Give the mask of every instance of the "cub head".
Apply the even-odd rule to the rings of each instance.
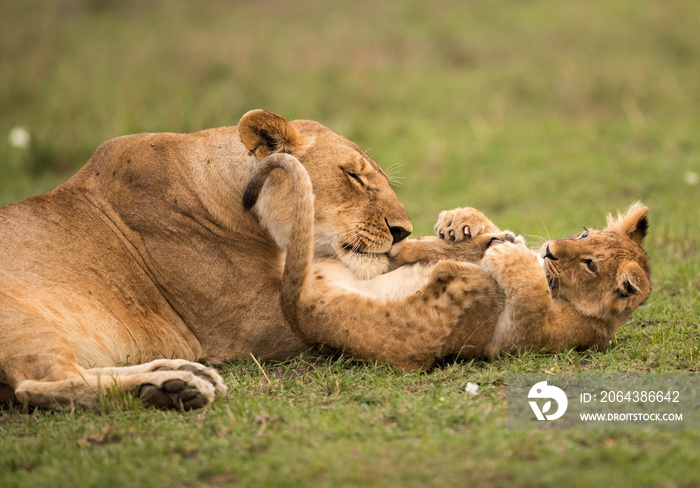
[[[569,238],[546,242],[541,250],[544,270],[554,297],[559,297],[569,302],[583,315],[600,318],[617,328],[648,297],[650,290],[650,260],[641,246],[648,229],[647,207],[638,203],[631,206],[626,214],[608,215],[606,230],[587,229]]]
[[[385,272],[388,267],[388,257],[398,254],[403,240],[412,232],[412,225],[405,207],[400,203],[384,171],[354,142],[314,121],[302,120],[288,121],[281,116],[265,110],[254,110],[244,115],[239,124],[239,130],[243,143],[257,161],[275,152],[283,152],[295,156],[307,170],[312,183],[315,199],[314,249],[316,257],[336,257],[361,278],[369,278]]]

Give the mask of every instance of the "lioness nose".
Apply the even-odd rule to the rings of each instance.
[[[405,239],[410,235],[411,231],[405,229],[405,228],[398,226],[389,226],[390,232],[393,238],[393,245]]]

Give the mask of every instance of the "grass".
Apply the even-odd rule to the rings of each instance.
[[[700,173],[700,19],[700,3],[618,0],[579,2],[399,2],[221,2],[73,0],[9,0],[0,6],[0,205],[52,189],[83,164],[103,140],[140,131],[187,131],[236,123],[249,108],[267,108],[291,118],[313,118],[359,142],[384,167],[398,165],[397,192],[413,217],[416,235],[428,234],[440,209],[476,205],[501,226],[530,236],[557,237],[604,224],[604,215],[640,199],[652,208],[648,249],[653,265],[653,293],[607,349],[551,355],[530,354],[446,365],[428,374],[405,374],[383,366],[307,354],[283,364],[262,364],[269,382],[252,359],[235,360],[219,368],[232,393],[205,411],[184,414],[146,409],[130,398],[107,399],[99,411],[56,412],[0,407],[0,485],[5,486],[529,486],[697,486],[698,432],[523,432],[507,430],[507,374],[517,372],[633,371],[694,372],[700,369],[698,322],[700,318],[700,192],[687,173]],[[5,135],[15,126],[27,127],[33,140],[27,150],[11,147]],[[477,397],[463,392],[467,381],[481,385]]]

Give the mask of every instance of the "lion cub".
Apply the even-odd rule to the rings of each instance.
[[[309,178],[296,159],[287,155],[273,155],[266,159],[248,185],[243,206],[251,209],[268,174],[277,167],[285,170],[291,178],[296,192],[292,235],[286,261],[281,296],[282,308],[293,329],[308,343],[338,349],[357,358],[383,361],[409,370],[430,368],[439,359],[447,356],[476,357],[529,349],[550,351],[607,344],[630,314],[647,299],[650,291],[650,261],[641,246],[648,227],[648,208],[636,203],[623,215],[609,216],[606,230],[587,229],[572,237],[547,242],[537,254],[509,233],[503,233],[480,212],[469,208],[443,212],[435,228],[440,237],[409,240],[392,262],[397,269],[370,280],[359,280],[341,263],[333,259],[313,260],[312,238],[313,200]]]

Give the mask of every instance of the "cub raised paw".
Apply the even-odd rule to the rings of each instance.
[[[438,220],[434,228],[437,236],[443,239],[454,242],[458,242],[468,238],[473,238],[482,233],[496,233],[500,232],[497,226],[491,222],[482,212],[470,207],[452,209],[443,211],[439,214]]]

